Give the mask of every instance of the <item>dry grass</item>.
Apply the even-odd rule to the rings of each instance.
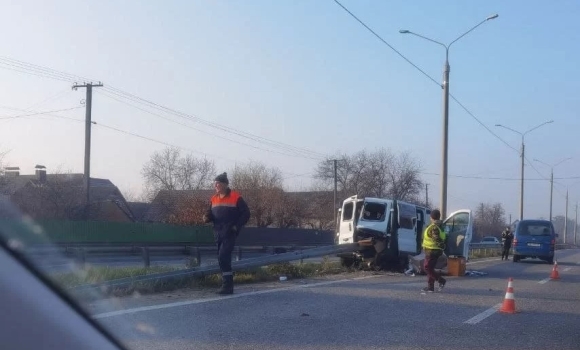
[[[292,279],[314,277],[352,271],[340,266],[340,262],[331,262],[325,257],[321,263],[306,263],[302,264],[280,263],[237,272],[234,275],[234,283],[239,284],[246,284],[276,281],[282,276]],[[57,284],[66,289],[86,284],[91,284],[123,278],[140,276],[150,274],[177,270],[176,268],[159,266],[159,267],[142,268],[130,267],[121,268],[103,267],[92,267],[76,272],[54,274],[50,276]],[[106,295],[119,296],[129,295],[135,292],[144,293],[155,293],[173,290],[180,288],[194,288],[198,289],[218,287],[221,283],[221,276],[216,274],[199,277],[185,277],[177,278],[167,281],[160,281],[156,280],[135,282],[127,286],[102,289],[101,293]]]

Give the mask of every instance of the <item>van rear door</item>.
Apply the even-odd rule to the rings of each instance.
[[[521,255],[532,255],[543,256],[547,255],[553,248],[555,236],[552,224],[547,221],[529,221],[521,221],[517,227],[515,238],[518,248],[518,252],[520,249],[525,253]]]
[[[341,212],[338,239],[338,244],[355,243],[355,238],[356,226],[360,212],[360,207],[362,203],[362,199],[360,199],[356,196],[353,196],[343,201]]]

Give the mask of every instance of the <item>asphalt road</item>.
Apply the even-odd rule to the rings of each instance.
[[[425,276],[412,277],[390,274],[351,274],[346,278],[303,284],[290,282],[262,290],[238,288],[237,293],[229,297],[216,297],[212,295],[169,302],[165,299],[151,300],[144,298],[124,305],[125,309],[114,312],[95,311],[94,317],[110,329],[132,349],[426,349],[448,350],[483,349],[535,349],[580,349],[580,250],[557,251],[560,281],[549,281],[552,266],[539,261],[505,262],[495,259],[470,263],[467,269],[487,272],[487,276],[450,278],[444,292],[421,294],[420,290],[425,284]],[[505,297],[508,277],[513,277],[517,314],[507,314],[495,312]]]

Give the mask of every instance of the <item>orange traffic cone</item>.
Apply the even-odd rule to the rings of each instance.
[[[508,286],[504,300],[502,305],[499,311],[503,313],[514,313],[516,312],[515,307],[515,302],[513,288],[513,278],[509,278],[508,282]]]
[[[555,280],[559,279],[560,278],[559,275],[557,268],[557,261],[555,261],[553,267],[550,277],[550,279]]]

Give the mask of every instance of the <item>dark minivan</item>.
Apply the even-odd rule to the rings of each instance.
[[[513,227],[514,237],[512,246],[513,248],[513,262],[517,262],[522,259],[527,258],[538,258],[547,262],[553,265],[554,259],[554,253],[556,234],[553,226],[551,222],[546,220],[522,220],[515,223]]]

